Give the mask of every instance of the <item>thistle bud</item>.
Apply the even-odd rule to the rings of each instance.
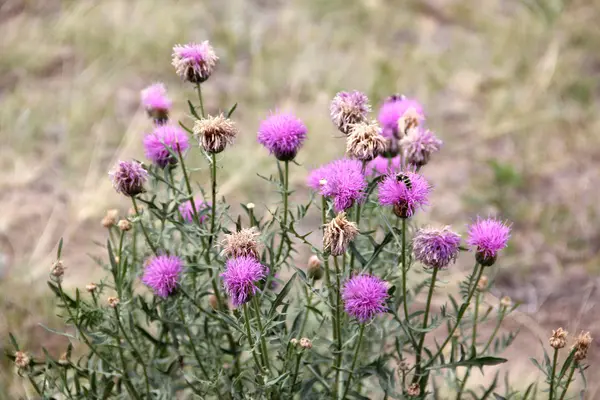
[[[359,231],[355,223],[348,221],[345,212],[341,212],[324,227],[323,247],[325,251],[329,251],[332,256],[336,256],[343,255],[346,251],[350,243],[355,239],[359,232]]]
[[[312,347],[312,343],[310,339],[304,337],[300,339],[299,344],[302,349],[311,349]]]
[[[108,297],[107,301],[110,308],[115,308],[119,305],[120,301],[119,298],[115,297]]]
[[[86,285],[86,290],[90,293],[94,293],[96,291],[97,287],[98,286],[94,283],[89,283],[91,284]]]
[[[20,369],[26,368],[30,364],[31,360],[29,356],[24,352],[18,350],[15,354],[15,359],[14,361],[16,366]]]
[[[562,329],[564,328],[560,327],[556,330],[552,330],[552,336],[550,337],[549,342],[550,346],[556,349],[560,349],[566,346],[566,340],[568,333],[568,332]]]
[[[65,352],[63,353],[62,353],[58,361],[59,364],[62,365],[68,365],[69,363],[68,356],[66,352]]]
[[[307,272],[309,279],[320,280],[322,277],[324,272],[322,266],[321,260],[316,255],[312,255],[309,259],[308,261]]]
[[[125,232],[131,230],[132,226],[130,222],[127,220],[123,219],[118,222],[118,227],[120,230]]]
[[[52,266],[51,272],[51,276],[55,278],[57,280],[61,280],[64,274],[65,268],[62,262],[62,260],[56,260]]]
[[[108,228],[112,227],[116,222],[117,220],[118,214],[118,210],[114,209],[109,209],[106,213],[101,222],[103,227]]]

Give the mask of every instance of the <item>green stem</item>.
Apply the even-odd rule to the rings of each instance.
[[[336,372],[335,385],[335,391],[337,391],[339,387],[339,380],[341,371],[342,357],[343,356],[342,349],[341,315],[341,299],[340,276],[340,269],[338,263],[338,256],[333,257],[334,261],[336,276],[336,292],[335,315],[335,328],[334,328],[337,332],[337,342],[336,349],[335,368]]]
[[[203,98],[201,89],[201,85],[202,84],[198,83],[196,85],[197,94],[198,94],[200,108],[201,110],[201,114],[202,118],[205,118],[205,114],[203,102]]]
[[[356,210],[355,216],[355,220],[357,227],[358,228],[359,228],[361,215],[361,205],[362,204],[358,203],[355,206],[355,212]],[[352,277],[353,273],[355,258],[354,252],[352,251],[351,250],[350,255],[349,274],[350,278]]]
[[[573,378],[574,373],[577,367],[578,363],[577,361],[574,361],[570,371],[569,374],[568,379],[566,382],[565,387],[563,391],[559,400],[564,400],[568,390],[568,388]]]
[[[549,398],[549,400],[553,400],[554,396],[554,386],[555,374],[558,356],[558,348],[555,348],[554,351],[552,367],[550,379]]]
[[[475,300],[473,318],[472,342],[472,346],[475,350],[476,348],[477,333],[478,315],[481,295],[479,291],[475,297]],[[470,376],[471,367],[468,367],[463,378],[459,391],[458,391],[456,399],[460,400],[463,392],[466,386],[466,384]]]
[[[263,371],[263,368],[254,348],[254,341],[252,337],[250,322],[249,316],[246,303],[244,303],[243,307],[243,311],[245,322],[246,332],[248,339],[249,345],[251,349],[252,354],[257,367],[258,367],[261,372]]]
[[[408,299],[407,280],[408,266],[406,260],[406,253],[407,219],[402,217],[402,234],[401,241],[402,249],[401,253],[402,273],[402,285],[403,307],[407,326],[410,325],[409,313],[408,308]],[[416,341],[409,326],[407,330],[410,339],[413,344],[416,344]]]
[[[253,297],[252,301],[255,310],[260,339],[261,350],[261,354],[263,361],[263,363],[268,370],[270,370],[270,366],[268,354],[268,349],[266,344],[265,333],[263,331],[263,327],[261,319],[261,312],[257,297]]]
[[[211,153],[211,207],[211,220],[209,242],[209,247],[207,253],[208,254],[212,246],[214,240],[215,230],[216,203],[217,176],[217,169],[216,154]]]
[[[354,355],[349,374],[347,383],[343,393],[342,400],[344,400],[348,392],[348,391],[351,386],[351,382],[353,377],[354,370],[358,359],[358,356],[363,337],[365,326],[365,324],[360,324],[359,332],[359,336]]]
[[[303,351],[298,354],[297,353],[297,358],[296,362],[292,379],[292,382],[290,388],[290,399],[293,399],[294,389],[298,375],[302,356],[303,355]]]
[[[419,343],[416,352],[416,359],[415,364],[416,370],[415,374],[414,381],[420,380],[421,371],[421,367],[422,353],[425,339],[427,332],[423,331],[427,328],[428,319],[431,305],[431,302],[435,286],[437,274],[439,269],[434,267],[431,279],[431,283],[429,288],[427,300],[424,313],[424,317],[422,326],[423,332],[421,335]]]
[[[282,183],[283,189],[283,215],[281,228],[282,230],[282,234],[276,258],[276,264],[278,263],[282,253],[284,243],[287,237],[287,225],[288,205],[288,201],[289,173],[289,161],[284,161],[284,179]]]
[[[156,248],[150,239],[145,227],[142,221],[142,217],[139,211],[139,209],[135,197],[131,197],[132,203],[134,207],[135,212],[139,219],[139,223],[142,229],[143,234],[148,244],[155,255],[159,255]]]
[[[487,351],[496,335],[503,320],[505,315],[505,310],[503,307],[501,310],[501,314],[491,335],[486,344],[481,352],[481,354],[485,354],[486,350]]]

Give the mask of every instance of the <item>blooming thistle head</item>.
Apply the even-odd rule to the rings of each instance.
[[[489,279],[487,276],[483,275],[477,284],[477,290],[481,291],[479,292],[484,292],[488,289],[489,283]]]
[[[167,122],[169,117],[169,111],[172,105],[172,101],[168,98],[165,85],[162,83],[155,83],[141,91],[141,102],[150,117],[158,124],[163,124]]]
[[[458,257],[460,242],[460,235],[452,231],[447,225],[441,229],[429,228],[424,228],[419,230],[414,237],[412,242],[415,259],[424,265],[429,268],[435,268],[442,269],[447,267],[450,263],[454,263]]]
[[[148,175],[147,171],[142,166],[138,161],[119,161],[112,171],[108,172],[113,184],[113,186],[117,192],[128,196],[133,197],[145,191],[143,186],[147,179]]]
[[[324,197],[332,198],[334,203],[334,207],[337,212],[345,211],[356,203],[364,200],[365,195],[364,191],[367,187],[367,183],[362,168],[362,163],[357,160],[353,160],[344,158],[332,162],[312,171],[309,175],[308,180],[308,186],[312,188]]]
[[[560,327],[556,330],[552,330],[552,335],[549,339],[549,345],[555,349],[560,349],[564,347],[565,347],[567,338],[568,332],[562,329],[564,328]]]
[[[196,84],[206,81],[211,75],[218,59],[213,48],[207,40],[199,44],[191,43],[184,45],[177,45],[173,47],[172,60],[172,64],[175,68],[178,75],[183,79]]]
[[[253,295],[258,291],[257,283],[266,277],[266,268],[254,257],[243,256],[243,257],[229,258],[226,263],[226,270],[221,275],[224,287],[234,306],[237,307],[244,304],[250,300]]]
[[[180,205],[178,208],[181,215],[184,221],[191,224],[194,220],[194,211],[192,207],[192,201],[188,200]],[[208,217],[206,214],[200,215],[202,210],[208,209],[211,205],[209,203],[204,201],[201,199],[194,199],[193,203],[200,222],[201,223],[205,222]]]
[[[22,351],[16,351],[14,355],[15,358],[14,361],[17,368],[22,369],[28,367],[31,362],[31,359],[28,354]]]
[[[417,209],[428,204],[428,198],[431,190],[431,186],[424,177],[411,171],[404,171],[397,174],[390,174],[378,185],[379,191],[379,201],[381,205],[393,206],[394,212],[399,218],[409,218],[415,213]]]
[[[346,150],[348,155],[353,158],[363,161],[370,161],[384,152],[386,147],[386,140],[380,133],[380,129],[376,122],[369,123],[365,122],[352,125],[347,140],[347,145]]]
[[[247,257],[251,257],[260,261],[261,244],[256,240],[260,235],[260,233],[256,227],[251,227],[225,235],[221,245],[223,248],[223,255],[230,258]]]
[[[575,350],[574,359],[579,362],[583,360],[587,357],[587,353],[593,339],[588,331],[584,333],[583,330],[576,338],[573,347],[571,348]]]
[[[305,350],[307,349],[311,349],[313,347],[312,342],[311,340],[305,337],[304,337],[300,339],[298,343],[301,348]]]
[[[347,220],[345,212],[341,212],[327,224],[326,224],[324,228],[323,247],[325,251],[329,251],[332,256],[336,256],[343,255],[346,251],[350,243],[355,239],[359,232],[359,231],[355,223]]]
[[[348,280],[344,285],[342,289],[342,297],[345,311],[352,317],[356,318],[360,323],[366,323],[376,316],[377,314],[385,312],[387,308],[385,304],[388,297],[388,286],[386,282],[373,275],[358,275]]]
[[[506,223],[492,218],[482,219],[478,217],[476,222],[472,224],[468,227],[468,236],[467,243],[471,246],[476,247],[476,260],[483,266],[490,266],[495,263],[499,251],[507,246],[507,243],[510,236],[510,228]]]
[[[407,135],[400,140],[400,145],[408,163],[417,167],[422,167],[428,163],[431,155],[439,150],[443,142],[435,136],[430,130],[418,127],[410,130]]]
[[[178,285],[182,270],[183,262],[178,256],[159,255],[152,257],[146,261],[142,282],[153,290],[155,294],[161,297],[166,298],[174,292]]]
[[[168,125],[160,125],[155,128],[154,132],[146,135],[143,142],[146,157],[152,161],[161,168],[163,168],[170,164],[176,164],[178,160],[176,154],[185,151],[189,148],[189,143],[187,134],[179,127]]]
[[[400,156],[396,156],[392,158],[390,158],[380,155],[368,163],[367,170],[371,172],[369,173],[374,176],[385,175],[399,172],[401,165],[401,161]]]
[[[367,115],[371,110],[368,98],[364,93],[357,91],[347,92],[343,91],[336,94],[330,105],[330,113],[332,121],[342,133],[347,135],[351,129],[351,125],[361,123],[367,121]]]
[[[418,383],[411,383],[406,390],[407,395],[411,397],[416,397],[420,396],[421,392],[421,391],[420,387]]]
[[[419,121],[424,119],[424,113],[421,104],[415,100],[407,98],[403,96],[391,96],[381,107],[378,116],[378,120],[382,127],[382,134],[386,137],[394,137],[399,139],[401,137],[400,133],[404,134],[405,132],[399,132],[399,124],[406,113],[408,112],[408,117],[412,116],[411,118],[405,119],[403,124],[408,125],[407,120],[412,120],[415,116],[419,116]],[[402,127],[406,130],[406,126]]]
[[[261,122],[258,132],[258,142],[268,149],[279,161],[289,161],[295,158],[296,154],[306,138],[307,128],[301,120],[291,113],[276,113],[271,115]]]
[[[222,114],[215,116],[209,116],[206,118],[195,121],[193,129],[194,134],[205,151],[211,154],[221,153],[227,146],[233,144],[235,138],[238,132],[237,128],[234,122],[226,117]]]

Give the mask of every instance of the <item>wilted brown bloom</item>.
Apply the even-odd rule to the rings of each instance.
[[[300,339],[299,344],[302,349],[311,349],[312,347],[312,343],[310,339],[304,337]]]
[[[120,302],[119,298],[115,297],[108,297],[107,301],[109,306],[112,308],[116,308],[119,304]]]
[[[553,348],[558,349],[564,348],[566,344],[566,340],[568,333],[568,332],[562,329],[564,328],[560,327],[556,330],[552,330],[552,335],[549,340],[549,343]]]
[[[572,348],[576,350],[574,357],[577,362],[582,361],[587,357],[587,353],[590,345],[593,340],[589,332],[582,332],[576,338],[574,344]]]
[[[106,212],[106,214],[102,220],[102,226],[106,228],[110,228],[111,227],[117,222],[118,214],[118,210],[116,209],[111,209]]]
[[[65,268],[61,260],[58,260],[53,263],[51,271],[51,276],[57,279],[58,280],[60,280],[64,274]]]
[[[14,361],[16,366],[21,369],[26,367],[30,364],[31,360],[29,356],[24,352],[20,351],[16,351],[18,352],[15,352],[15,359]]]
[[[62,353],[58,361],[59,364],[61,365],[65,365],[69,364],[69,362],[67,352],[63,352],[65,353]]]
[[[325,226],[324,231],[323,246],[325,251],[329,251],[331,255],[338,256],[345,253],[350,243],[355,239],[359,232],[355,223],[348,221],[345,212],[341,212]]]
[[[209,153],[214,154],[222,152],[228,144],[232,144],[238,132],[236,125],[233,121],[221,114],[215,117],[209,116],[204,119],[196,120],[194,124],[193,131],[201,146]]]
[[[118,222],[118,228],[122,231],[127,231],[131,230],[132,226],[130,222],[127,220],[123,219]]]
[[[385,151],[386,147],[386,140],[380,133],[380,129],[376,122],[371,122],[369,123],[361,123],[352,125],[347,141],[347,146],[346,151],[350,157],[363,161],[370,161]]]
[[[225,235],[224,239],[221,244],[223,248],[223,254],[227,257],[234,257],[234,258],[246,256],[253,257],[260,260],[261,245],[256,239],[260,234],[256,227],[251,227],[231,234]]]
[[[420,387],[418,383],[412,383],[407,389],[407,395],[410,396],[415,397],[420,395],[421,391],[420,392]]]

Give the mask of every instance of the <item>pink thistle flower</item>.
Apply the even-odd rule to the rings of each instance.
[[[220,275],[223,279],[223,285],[227,293],[232,301],[233,305],[237,307],[244,304],[250,300],[253,295],[258,291],[257,283],[266,277],[267,272],[264,266],[253,257],[244,256],[227,260],[225,272]]]
[[[133,197],[140,193],[144,192],[143,184],[147,181],[148,176],[147,172],[138,161],[119,161],[112,171],[108,172],[113,184],[113,186],[117,192],[130,197]]]
[[[175,68],[177,73],[181,78],[190,82],[198,84],[207,80],[211,75],[215,67],[218,60],[213,48],[207,40],[199,44],[191,43],[184,45],[177,45],[173,47],[172,64]]]
[[[258,132],[258,142],[267,148],[279,161],[288,161],[293,160],[306,137],[307,129],[303,122],[291,113],[277,113],[271,115],[261,122]]]
[[[377,277],[364,274],[366,275],[358,275],[352,278],[345,283],[342,289],[342,297],[346,313],[355,318],[361,323],[365,323],[371,320],[378,314],[385,312],[387,308],[385,304],[388,297],[388,286],[386,282]]]
[[[385,137],[394,137],[399,138],[398,125],[401,119],[408,110],[413,109],[420,118],[424,120],[424,114],[422,105],[415,100],[407,98],[403,96],[393,96],[385,102],[381,107],[378,115],[378,119],[382,127],[382,135]]]
[[[451,263],[455,263],[459,253],[459,248],[461,239],[459,235],[452,231],[447,225],[441,229],[429,228],[424,228],[419,230],[414,237],[412,241],[414,257],[428,268],[436,268],[441,269],[445,268]]]
[[[379,156],[369,162],[368,167],[370,174],[375,176],[380,175],[386,175],[391,173],[395,173],[399,171],[401,167],[401,161],[400,156],[397,156],[390,159],[390,158],[383,156]]]
[[[155,83],[141,91],[141,101],[149,116],[154,119],[157,124],[162,124],[168,121],[168,116],[172,103],[171,101],[167,96],[166,86],[162,83]]]
[[[177,154],[178,150],[182,152],[186,151],[189,147],[188,137],[184,131],[178,127],[170,125],[162,125],[156,127],[154,132],[146,135],[143,142],[145,150],[146,157],[151,160],[157,165],[162,168],[166,167],[169,164],[177,164],[177,158],[173,153]]]
[[[154,293],[159,296],[165,298],[172,294],[177,287],[182,270],[183,262],[179,257],[165,255],[153,256],[146,262],[142,282],[149,287],[153,289]]]
[[[417,167],[421,167],[427,164],[432,154],[440,150],[443,142],[435,136],[430,130],[419,127],[415,129],[411,129],[407,135],[400,140],[400,145],[408,163]]]
[[[468,228],[468,236],[467,243],[477,248],[476,253],[476,258],[478,262],[484,266],[490,266],[494,264],[496,260],[498,252],[507,246],[507,243],[510,236],[510,227],[505,222],[492,218],[482,219],[478,216],[476,222],[472,224]]]
[[[191,201],[187,201],[181,204],[178,209],[182,217],[186,222],[191,223],[194,221],[194,214]],[[201,199],[195,199],[194,202],[196,213],[198,214],[199,222],[201,223],[205,222],[208,216],[205,214],[201,215],[201,211],[205,210],[210,208],[210,203],[206,202]]]
[[[332,162],[314,170],[310,173],[307,181],[308,185],[323,196],[333,199],[336,212],[344,211],[351,207],[356,203],[364,200],[367,183],[366,179],[362,170],[362,165],[361,161],[344,158]]]
[[[367,115],[371,110],[369,100],[365,94],[359,91],[354,91],[350,92],[339,92],[333,99],[330,106],[330,115],[333,122],[343,134],[348,134],[352,125],[368,121],[367,120]]]
[[[431,186],[423,176],[410,171],[404,171],[400,173],[388,175],[379,185],[379,201],[381,205],[393,206],[395,214],[401,218],[407,218],[412,216],[418,208],[422,207],[428,204],[428,198],[431,190]]]

